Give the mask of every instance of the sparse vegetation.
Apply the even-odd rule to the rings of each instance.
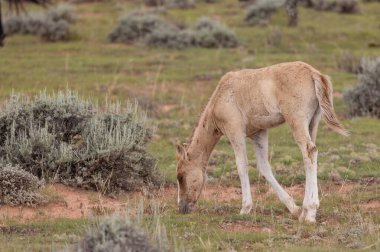
[[[34,206],[46,202],[45,197],[38,193],[38,190],[43,184],[37,177],[26,171],[16,166],[6,165],[0,165],[0,205],[5,204],[13,206],[21,205]]]
[[[361,65],[361,72],[358,76],[359,83],[344,94],[344,99],[348,106],[350,115],[355,116],[372,116],[380,118],[380,57],[373,59],[363,59]]]
[[[60,92],[52,96],[42,93],[30,101],[26,101],[17,95],[12,96],[1,113],[0,118],[1,138],[0,136],[1,157],[5,162],[16,165],[40,178],[50,182],[59,182],[73,186],[100,191],[104,193],[116,193],[120,190],[131,190],[139,188],[144,184],[160,184],[160,178],[156,169],[154,158],[146,152],[145,146],[151,135],[144,122],[139,120],[134,106],[130,105],[124,110],[117,104],[110,104],[104,109],[105,113],[100,113],[97,105],[79,98],[77,94],[68,91],[64,93]]]
[[[18,16],[13,16],[7,19],[4,24],[5,35],[20,34],[30,34],[38,36],[47,41],[52,41],[50,42],[65,40],[69,40],[71,33],[71,24],[75,23],[76,17],[73,8],[68,5],[64,4],[50,7],[46,13],[30,13]]]

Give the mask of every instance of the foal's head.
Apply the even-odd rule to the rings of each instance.
[[[178,193],[178,205],[180,213],[187,213],[191,212],[192,208],[199,197],[203,188],[205,181],[205,174],[202,165],[201,161],[201,157],[192,159],[192,158],[188,153],[185,145],[177,145],[177,171]]]

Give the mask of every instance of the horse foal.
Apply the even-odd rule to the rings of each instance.
[[[240,213],[245,214],[249,213],[253,206],[248,175],[248,162],[246,148],[246,137],[252,139],[259,171],[273,188],[279,198],[286,206],[291,213],[299,217],[300,221],[315,222],[316,214],[319,204],[317,177],[317,151],[316,144],[317,128],[322,115],[330,129],[347,136],[348,132],[344,129],[337,118],[333,108],[332,93],[332,85],[329,78],[308,64],[301,62],[290,62],[259,69],[247,69],[228,73],[222,77],[201,116],[189,144],[177,145],[177,157],[178,203],[180,212],[189,212],[199,197],[205,183],[205,172],[211,152],[222,135],[226,135],[229,140],[234,151],[242,190],[242,207]],[[296,205],[292,197],[283,189],[274,176],[268,158],[268,129],[279,125],[287,121],[291,129],[295,140],[303,155],[306,177],[305,193],[302,210]]]

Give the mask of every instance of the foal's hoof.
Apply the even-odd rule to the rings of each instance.
[[[314,210],[310,210],[303,208],[303,209],[300,216],[299,215],[299,220],[300,222],[309,223],[316,223],[316,217],[315,219],[316,211]]]
[[[240,214],[249,214],[251,212],[252,206],[253,205],[251,205],[243,207],[240,211]]]

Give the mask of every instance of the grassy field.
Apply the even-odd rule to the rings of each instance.
[[[184,142],[189,137],[201,111],[222,75],[228,71],[244,68],[256,68],[282,62],[300,60],[307,62],[332,78],[334,86],[334,101],[335,107],[344,124],[352,133],[349,138],[341,137],[328,130],[323,122],[320,127],[317,144],[319,151],[319,171],[321,202],[317,225],[299,224],[286,210],[256,171],[252,146],[248,145],[251,167],[250,176],[253,187],[255,210],[251,215],[238,215],[240,204],[240,195],[227,202],[220,202],[217,196],[202,199],[196,211],[189,215],[179,215],[176,210],[174,194],[162,195],[156,199],[162,204],[161,219],[167,229],[170,240],[174,239],[193,251],[250,251],[254,250],[287,251],[339,251],[358,248],[369,250],[380,249],[379,229],[380,221],[380,181],[380,121],[373,118],[347,118],[345,105],[341,98],[341,93],[358,82],[356,75],[339,70],[336,61],[345,50],[361,57],[380,56],[380,48],[368,45],[380,41],[380,3],[362,3],[360,14],[346,15],[300,8],[300,25],[296,28],[289,28],[284,10],[277,11],[268,26],[250,27],[243,23],[244,11],[237,0],[222,0],[215,4],[197,3],[196,8],[185,10],[170,9],[162,15],[181,23],[192,25],[199,16],[207,16],[217,19],[231,27],[236,33],[241,43],[241,47],[234,49],[209,49],[195,48],[180,50],[149,48],[137,45],[108,44],[107,37],[116,24],[119,16],[142,5],[132,1],[107,1],[75,5],[80,18],[74,28],[73,40],[67,42],[47,43],[33,36],[14,36],[6,39],[6,46],[0,50],[0,101],[5,100],[13,91],[28,94],[33,94],[46,89],[49,93],[69,87],[82,95],[104,103],[105,96],[113,100],[136,99],[144,104],[157,130],[149,149],[158,159],[158,166],[166,178],[167,186],[173,186],[175,182],[175,143]],[[33,220],[26,222],[1,215],[0,226],[0,251],[35,251],[67,248],[76,242],[90,220],[86,218],[77,219]],[[301,154],[293,140],[288,127],[284,125],[270,131],[270,158],[278,180],[292,191],[298,204],[302,203],[302,188],[304,176]],[[223,138],[212,155],[209,173],[211,188],[239,190],[233,153],[227,140]],[[282,33],[282,43],[275,47],[267,45],[265,38],[278,28]]]

